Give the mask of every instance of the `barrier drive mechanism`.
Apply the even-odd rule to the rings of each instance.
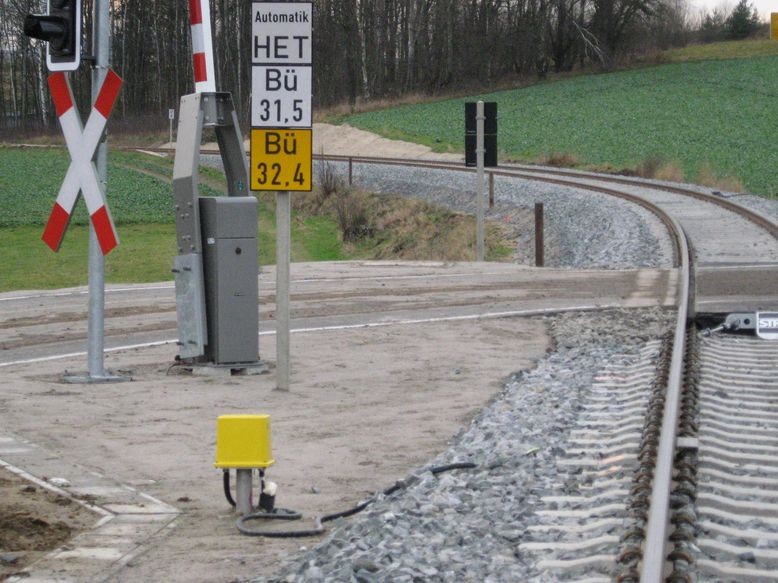
[[[257,243],[258,206],[256,198],[249,194],[247,182],[247,168],[237,116],[229,92],[189,94],[181,98],[173,182],[178,254],[174,261],[173,271],[175,280],[180,358],[192,364],[239,369],[240,374],[266,367],[258,361],[258,268]],[[228,186],[228,197],[200,197],[198,190],[198,172],[200,147],[203,127],[211,127],[215,129]]]
[[[173,190],[178,254],[174,260],[173,271],[175,281],[179,352],[177,359],[195,370],[209,373],[246,374],[266,371],[267,366],[259,360],[258,323],[258,259],[257,246],[258,204],[248,187],[248,168],[237,116],[230,93],[216,91],[208,0],[189,0],[195,86],[195,93],[181,97],[173,177]],[[214,128],[227,181],[228,197],[200,197],[198,187],[198,173],[202,133],[205,127]]]

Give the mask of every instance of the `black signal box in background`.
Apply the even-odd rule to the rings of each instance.
[[[484,167],[497,167],[497,102],[484,102]],[[477,108],[477,102],[465,102],[465,166],[474,168],[477,164],[477,122],[476,118]]]
[[[484,134],[484,167],[497,167],[497,134]],[[466,167],[477,167],[477,134],[465,134],[465,163]]]

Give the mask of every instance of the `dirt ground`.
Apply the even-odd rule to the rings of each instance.
[[[464,154],[446,153],[438,153],[423,145],[385,138],[369,132],[345,124],[341,125],[335,125],[323,123],[313,123],[313,142],[312,147],[314,155],[366,156],[389,157],[412,159],[424,159],[458,161],[464,162]],[[203,145],[202,151],[218,152],[218,146],[215,142]],[[175,143],[168,143],[161,146],[163,148],[175,148]],[[248,152],[249,144],[248,139],[244,144]]]
[[[535,318],[436,323],[412,328],[403,326],[293,335],[294,368],[290,393],[274,391],[274,375],[220,379],[166,373],[174,347],[139,349],[110,354],[108,366],[132,373],[132,383],[85,386],[65,385],[58,381],[63,367],[79,368],[76,362],[59,362],[29,366],[5,378],[0,407],[3,429],[32,438],[52,453],[85,466],[120,483],[129,483],[179,508],[183,513],[171,533],[131,561],[115,578],[120,581],[227,581],[271,572],[281,558],[316,540],[261,540],[241,536],[234,527],[234,516],[221,491],[221,473],[213,468],[216,416],[228,413],[270,413],[272,420],[274,465],[268,475],[279,484],[278,505],[302,511],[307,518],[346,509],[430,460],[502,385],[508,374],[529,366],[549,348],[543,323]],[[264,342],[263,357],[275,360],[273,342]]]
[[[60,496],[24,480],[7,470],[0,468],[0,582],[15,574],[47,552],[57,548],[83,529],[91,527],[95,521],[95,517],[68,497]]]

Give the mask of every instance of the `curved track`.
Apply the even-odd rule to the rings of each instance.
[[[696,478],[696,441],[690,447],[691,428],[698,428],[696,409],[706,425],[699,430],[707,435],[707,419],[717,413],[709,395],[698,404],[695,390],[684,384],[695,385],[697,375],[688,371],[689,363],[712,358],[698,355],[694,322],[696,298],[693,279],[698,263],[715,267],[767,269],[767,286],[756,308],[777,307],[778,225],[771,219],[726,199],[687,188],[588,173],[523,167],[490,170],[492,175],[510,179],[534,180],[616,196],[647,208],[662,220],[672,241],[676,266],[680,271],[676,326],[661,351],[666,355],[657,370],[650,398],[643,390],[623,402],[616,411],[621,417],[643,410],[643,430],[632,435],[640,444],[631,451],[624,434],[607,433],[608,423],[598,431],[584,430],[583,442],[619,444],[608,450],[585,448],[578,453],[608,456],[636,450],[637,456],[626,505],[618,502],[608,511],[602,501],[614,500],[620,491],[603,486],[584,497],[547,497],[553,508],[547,511],[554,520],[540,529],[544,534],[559,529],[554,542],[524,543],[523,550],[550,552],[554,558],[539,558],[540,567],[564,578],[606,574],[622,581],[661,582],[669,575],[672,580],[687,581],[698,573],[724,578],[735,576],[750,580],[763,580],[778,562],[778,552],[757,550],[757,542],[776,540],[771,521],[763,529],[740,529],[715,522],[717,502],[729,511],[728,520],[750,524],[757,519],[759,510],[774,512],[778,491],[758,493],[760,501],[743,500],[750,492],[725,484],[738,483],[736,477],[725,477],[715,482],[700,511],[709,531],[719,535],[717,539],[703,537],[701,547],[712,551],[698,560],[689,550],[701,526],[682,512],[694,513],[697,501]],[[772,467],[774,450],[745,438],[733,439],[745,430],[741,415],[736,415],[725,424],[729,441],[723,453],[714,446],[703,447],[700,455],[703,465],[714,465],[758,451],[746,459],[754,466]],[[761,425],[775,423],[772,411],[759,413],[775,384],[770,374],[762,373],[722,404],[746,410],[747,421]],[[717,376],[749,377],[749,362],[764,362],[765,347],[753,342],[728,355],[718,354]],[[578,519],[584,516],[601,525],[614,524],[602,516],[626,511],[621,534],[595,529],[566,538],[573,525],[564,522],[566,516]],[[325,157],[329,160],[347,161],[351,178],[354,164],[409,164],[401,161],[372,158]],[[741,274],[734,301],[751,295],[749,280]],[[452,169],[451,163],[413,162],[417,168]],[[671,512],[671,496],[686,498],[687,508]],[[603,406],[594,405],[588,419],[596,425]],[[717,552],[731,560],[720,565],[709,556]],[[723,533],[741,544],[718,543]],[[680,425],[684,440],[679,448],[678,431],[682,410],[685,418]],[[692,494],[686,479],[688,471],[694,474]],[[579,510],[557,510],[568,503]],[[764,437],[769,442],[778,432],[770,431]],[[682,463],[692,449],[694,461]],[[767,568],[752,566],[759,559]],[[721,497],[721,488],[733,497]],[[591,512],[579,509],[591,503]],[[692,535],[683,529],[691,523]],[[618,393],[611,393],[605,399],[617,398]],[[681,466],[673,467],[678,454]]]

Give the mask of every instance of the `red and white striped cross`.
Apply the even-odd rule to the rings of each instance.
[[[189,0],[190,21],[192,41],[195,88],[196,93],[216,92],[213,53],[209,0]]]
[[[64,73],[56,72],[49,76],[48,81],[58,118],[63,131],[70,156],[71,162],[41,239],[55,252],[59,250],[80,191],[83,193],[89,214],[103,254],[107,254],[118,245],[118,236],[105,199],[105,195],[92,159],[123,82],[113,70],[109,70],[84,128],[78,112],[74,106],[73,94],[68,79]]]

